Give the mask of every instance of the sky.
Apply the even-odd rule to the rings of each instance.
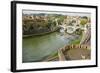
[[[67,12],[55,11],[43,11],[37,10],[39,11],[35,10],[23,10],[22,13],[25,14],[37,14],[42,13],[55,14],[60,14],[64,15],[77,16],[91,16],[91,14],[90,13],[82,12]]]

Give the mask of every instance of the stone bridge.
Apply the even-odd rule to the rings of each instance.
[[[68,33],[72,33],[76,31],[78,29],[86,30],[86,28],[85,27],[77,26],[67,26],[63,24],[64,25],[59,25],[60,29],[61,28]]]
[[[81,25],[77,26],[78,23],[73,24],[73,26],[64,24],[63,22],[62,25],[59,25],[58,23],[58,19],[53,20],[56,22],[56,26],[60,27],[61,29],[61,31],[62,29],[64,33],[66,31],[68,33],[72,33],[76,31],[77,29],[81,29],[86,31],[86,25],[85,27],[79,26]]]

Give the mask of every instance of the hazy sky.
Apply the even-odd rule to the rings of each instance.
[[[39,11],[33,10],[23,10],[23,12],[21,13],[26,14],[37,14],[42,13],[55,14],[60,14],[73,16],[90,16],[91,14],[90,13],[80,12],[66,12],[68,11],[64,12],[58,11],[60,12],[56,11],[41,11],[37,10]]]

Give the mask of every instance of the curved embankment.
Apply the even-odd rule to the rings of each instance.
[[[51,33],[57,31],[59,29],[57,29],[47,32],[36,34],[24,35],[23,34],[23,38],[29,37],[42,35]]]
[[[57,55],[56,55],[52,57],[47,58],[45,61],[60,61],[73,60],[77,60],[90,59],[91,58],[90,55],[91,51],[90,46],[86,45],[78,45],[80,44],[75,45],[71,44],[73,45],[68,45],[63,47],[63,48],[58,49]]]

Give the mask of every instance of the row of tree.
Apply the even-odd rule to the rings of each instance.
[[[57,21],[59,25],[60,23],[61,25],[62,20],[63,22],[64,17],[60,15],[57,16],[57,15],[53,16],[47,16],[47,19],[46,20],[40,19],[35,19],[31,20],[27,19],[24,20],[23,18],[23,26],[22,24],[23,28],[23,33],[24,35],[29,34],[37,34],[46,32],[55,31],[53,30],[57,29],[57,27],[55,19],[60,19]]]

